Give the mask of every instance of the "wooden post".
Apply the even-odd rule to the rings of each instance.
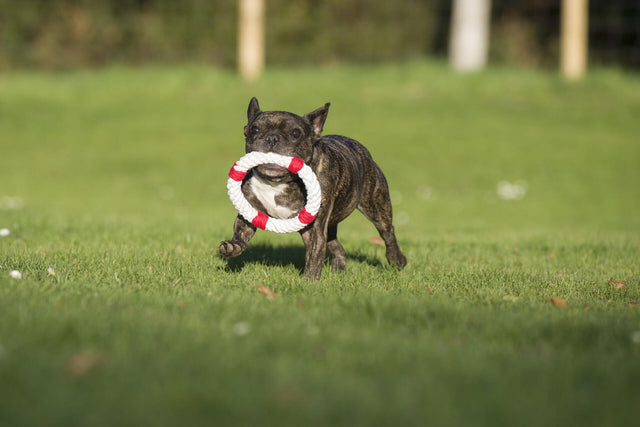
[[[561,72],[567,78],[572,80],[579,79],[584,74],[587,65],[588,47],[588,0],[562,0],[561,36]]]
[[[458,71],[476,71],[482,69],[486,65],[488,53],[490,16],[491,4],[490,0],[454,0],[453,4],[449,52],[449,59],[453,68]]]
[[[264,49],[264,24],[265,4],[265,0],[240,0],[239,5],[238,38],[238,65],[240,74],[242,78],[248,81],[255,80],[261,73],[264,67],[265,60]]]

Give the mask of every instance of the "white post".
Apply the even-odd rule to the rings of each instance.
[[[561,36],[561,72],[567,78],[572,80],[579,79],[584,74],[587,65],[588,47],[588,0],[562,0]]]
[[[489,39],[489,30],[491,5],[490,0],[454,0],[453,4],[451,28],[449,51],[449,59],[452,66],[456,71],[476,71],[484,68],[487,62]]]
[[[261,73],[264,67],[264,22],[265,4],[264,0],[239,0],[239,7],[238,36],[238,65],[240,74],[246,81],[251,81],[257,78]]]

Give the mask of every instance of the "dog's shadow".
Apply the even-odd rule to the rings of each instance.
[[[227,259],[224,268],[227,272],[239,272],[248,264],[261,264],[267,266],[279,266],[281,267],[292,266],[302,273],[305,266],[305,246],[291,245],[273,246],[268,244],[258,243],[260,244],[251,245],[238,257]],[[378,258],[371,254],[366,254],[356,251],[354,252],[347,252],[347,265],[350,261],[354,261],[367,264],[371,266],[381,266],[382,264]],[[327,256],[324,262],[331,257]]]

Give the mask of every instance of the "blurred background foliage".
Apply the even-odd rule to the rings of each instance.
[[[113,62],[133,64],[156,62],[201,62],[234,68],[236,61],[237,0],[0,0],[0,69],[29,68],[58,69],[101,66]],[[326,64],[341,61],[368,63],[400,60],[432,55],[446,55],[451,8],[451,0],[267,0],[266,41],[267,63],[273,65]],[[527,67],[556,67],[558,51],[560,0],[492,0],[491,60],[496,63]],[[590,0],[590,63],[640,68],[640,3],[636,0]]]

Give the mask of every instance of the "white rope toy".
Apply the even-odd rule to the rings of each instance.
[[[227,184],[228,194],[232,203],[240,215],[257,227],[261,229],[278,233],[286,233],[298,231],[315,220],[321,203],[321,191],[319,183],[313,170],[300,159],[296,157],[285,156],[274,153],[263,153],[254,151],[246,154],[236,162],[230,170]],[[249,169],[264,163],[273,163],[286,168],[291,172],[298,174],[306,187],[307,199],[306,205],[300,211],[296,217],[285,219],[279,219],[271,217],[255,209],[246,199],[241,190],[241,184]]]

